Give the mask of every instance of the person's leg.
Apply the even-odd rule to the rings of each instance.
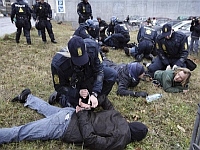
[[[43,42],[46,42],[47,41],[46,38],[45,28],[42,28],[41,31],[42,38]]]
[[[195,39],[194,40],[194,51],[198,56],[198,50],[199,44],[198,46],[199,39],[197,38]]]
[[[27,44],[31,44],[30,32],[30,28],[26,27],[23,28],[24,32],[24,33],[26,37]]]
[[[190,55],[193,51],[194,38],[192,36],[191,39],[189,50]]]
[[[114,69],[109,67],[105,67],[104,65],[104,77],[103,86],[101,94],[103,94],[108,95],[110,91],[111,91],[114,84],[116,80],[117,76],[117,71]]]
[[[22,31],[22,27],[18,27],[17,30],[16,34],[16,38],[14,39],[16,39],[16,43],[19,43],[20,37]]]
[[[59,139],[62,137],[70,122],[72,114],[73,114],[75,109],[68,108],[64,108],[59,112],[48,117],[40,120],[28,123],[28,124],[16,127],[8,128],[1,128],[0,131],[0,144],[14,142],[18,142],[24,140],[32,141],[35,140],[48,140],[55,139],[53,140]]]
[[[48,33],[51,40],[51,42],[56,43],[57,43],[55,40],[52,28],[52,25],[50,21],[46,21],[46,28]]]

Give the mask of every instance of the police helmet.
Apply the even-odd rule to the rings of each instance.
[[[118,22],[118,18],[116,16],[112,16],[110,20],[111,20],[111,24],[113,25],[116,25]]]
[[[94,30],[95,26],[94,21],[90,19],[89,19],[85,21],[85,26],[91,28],[93,28]]]

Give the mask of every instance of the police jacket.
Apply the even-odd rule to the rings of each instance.
[[[196,25],[190,27],[190,31],[192,32],[191,35],[193,37],[199,38],[200,36],[200,24]]]
[[[55,89],[58,93],[66,95],[66,96],[69,100],[70,104],[74,106],[78,105],[79,91],[82,88],[87,88],[91,94],[92,91],[98,94],[101,93],[102,88],[103,84],[104,75],[102,61],[101,57],[99,53],[99,48],[98,44],[94,41],[90,39],[84,39],[89,57],[89,62],[85,65],[84,66],[84,70],[78,70],[72,63],[71,58],[69,52],[57,52],[57,53],[53,58],[51,65],[53,80]]]
[[[80,2],[77,7],[77,12],[80,17],[82,16],[83,18],[87,18],[92,17],[92,10],[91,5],[87,2]]]
[[[66,130],[62,139],[64,142],[71,143],[80,144],[84,144],[84,146],[92,150],[123,150],[126,146],[128,144],[131,142],[131,136],[130,129],[128,123],[124,117],[118,112],[115,110],[105,110],[107,111],[102,111],[95,113],[91,111],[81,111],[76,114],[76,113],[73,114],[70,122],[69,125]]]
[[[126,26],[124,25],[126,24],[118,24],[114,26],[114,33],[120,33],[126,37],[129,37],[130,38],[129,32]]]
[[[108,24],[103,20],[102,19],[99,23],[100,32],[105,34],[105,31],[107,27],[108,29]]]
[[[36,18],[33,19],[37,19],[38,18],[40,20],[47,20],[47,18],[51,19],[52,17],[52,12],[51,7],[48,3],[44,2],[44,3],[39,2],[35,5],[35,9],[34,10],[36,11],[34,11],[36,15],[35,14]]]
[[[81,23],[79,27],[77,28],[79,29],[76,29],[73,35],[76,35],[82,37],[83,39],[90,38],[91,39],[95,39],[88,33],[87,28],[87,26],[85,26],[85,23]]]
[[[128,90],[129,87],[134,87],[138,85],[139,83],[139,79],[135,79],[130,76],[128,68],[128,64],[123,67],[119,68],[117,77],[117,81],[118,85],[117,94],[121,96],[135,96],[135,92],[131,90]]]
[[[180,32],[173,32],[171,37],[170,39],[166,39],[166,38],[161,35],[163,34],[158,35],[157,39],[156,40],[156,45],[157,53],[163,64],[167,66],[167,65],[171,64],[169,62],[169,59],[177,59],[177,62],[175,64],[178,66],[182,66],[183,62],[184,63],[188,56],[188,43],[187,38],[185,34]]]
[[[138,43],[142,41],[143,40],[147,40],[153,42],[151,43],[155,43],[156,37],[157,37],[157,33],[154,29],[147,27],[142,26],[139,30],[138,32],[137,39]]]
[[[31,13],[30,9],[31,10],[27,4],[28,3],[26,3],[22,0],[21,0],[20,1],[13,3],[11,7],[12,7],[11,16],[11,21],[15,20],[14,19],[15,16],[16,18],[16,20],[21,19],[25,19],[30,20],[31,18]]]
[[[183,87],[181,84],[182,83],[176,82],[174,82],[174,72],[176,71],[172,70],[167,70],[161,71],[163,70],[159,70],[155,72],[154,75],[154,79],[159,81],[162,87],[165,92],[173,93],[184,92],[182,91],[187,89],[187,87]]]

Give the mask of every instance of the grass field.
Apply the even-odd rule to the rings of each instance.
[[[67,45],[68,40],[74,31],[73,31],[70,23],[57,24],[53,22],[53,28],[57,44],[52,44],[47,34],[48,43],[44,44],[34,28],[31,31],[32,45],[27,46],[25,39],[22,34],[19,45],[15,43],[15,34],[7,35],[2,39],[0,39],[0,66],[1,70],[0,87],[0,128],[21,125],[44,117],[31,110],[22,106],[22,104],[9,102],[13,97],[17,95],[25,88],[30,88],[33,94],[47,101],[48,97],[54,90],[52,82],[50,66],[51,61],[56,52]],[[151,103],[146,103],[144,98],[124,97],[120,97],[116,95],[117,86],[115,84],[109,96],[109,98],[113,103],[116,109],[121,112],[126,119],[131,121],[135,120],[143,122],[148,126],[149,130],[147,137],[143,141],[129,144],[126,149],[131,150],[187,150],[189,146],[197,110],[197,105],[200,99],[199,93],[200,89],[200,68],[198,67],[192,73],[191,81],[189,87],[190,91],[186,94],[180,93],[173,94],[169,93],[165,93],[162,89],[154,87],[151,82],[145,82],[143,81],[133,90],[138,91],[146,91],[150,94],[159,93],[163,93],[163,98],[160,99]],[[1,145],[0,149],[5,150],[76,150],[83,149],[82,147],[64,143],[60,141],[55,141],[41,141],[13,143]],[[124,52],[121,50],[111,50],[106,56],[115,62],[120,63],[122,62],[127,63],[133,61],[133,58],[125,56]],[[131,42],[136,42],[136,37],[137,31],[131,31]],[[199,66],[200,62],[198,57],[193,55],[188,56],[195,61]]]

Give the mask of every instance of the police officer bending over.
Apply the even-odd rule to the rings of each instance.
[[[181,32],[173,32],[172,30],[172,26],[169,24],[165,24],[162,28],[162,34],[158,35],[156,42],[157,55],[158,55],[147,68],[150,75],[153,77],[154,72],[158,70],[173,69],[177,67],[177,66],[182,67],[186,67],[186,63],[185,62],[188,56],[188,43],[186,35]]]
[[[138,47],[129,48],[127,47],[124,48],[126,54],[129,55],[133,56],[137,61],[142,61],[143,57],[144,58],[148,59],[153,60],[154,56],[152,54],[153,52],[155,56],[155,54],[154,50],[155,46],[155,42],[157,35],[157,31],[149,27],[142,26],[139,30],[137,37],[138,45]]]
[[[36,15],[34,19],[36,19],[36,22],[38,22],[38,26],[37,29],[40,30],[41,30],[42,38],[43,42],[47,42],[46,38],[45,29],[46,28],[52,43],[58,43],[55,41],[54,34],[52,29],[52,25],[50,21],[52,18],[52,13],[51,6],[47,3],[43,1],[45,0],[39,0],[41,1],[37,3],[35,7],[35,13]]]
[[[78,23],[81,24],[79,23],[83,23],[88,19],[93,19],[92,13],[92,9],[90,3],[89,4],[88,0],[82,0],[82,2],[78,3],[77,8],[77,12],[79,16],[79,17]]]
[[[54,87],[57,92],[56,98],[50,98],[48,103],[52,104],[56,102],[60,103],[62,107],[67,107],[69,102],[75,108],[78,104],[78,100],[80,96],[80,92],[85,92],[80,89],[87,89],[89,93],[91,102],[93,107],[96,107],[98,104],[103,105],[96,99],[101,95],[108,95],[112,88],[115,82],[117,73],[114,69],[107,67],[103,67],[102,63],[102,59],[99,52],[99,45],[93,40],[88,38],[84,39],[78,36],[73,36],[68,43],[69,52],[64,51],[62,50],[56,54],[53,58],[51,66]]]
[[[15,24],[17,28],[16,36],[15,41],[16,39],[16,43],[19,43],[20,37],[22,30],[23,27],[24,33],[26,37],[27,44],[31,44],[30,32],[31,26],[30,20],[31,18],[31,13],[30,9],[31,10],[27,4],[28,3],[26,3],[22,0],[17,0],[17,2],[13,3],[11,7],[12,7],[11,16],[11,20],[12,24],[14,22],[14,18],[16,18],[16,20]]]

